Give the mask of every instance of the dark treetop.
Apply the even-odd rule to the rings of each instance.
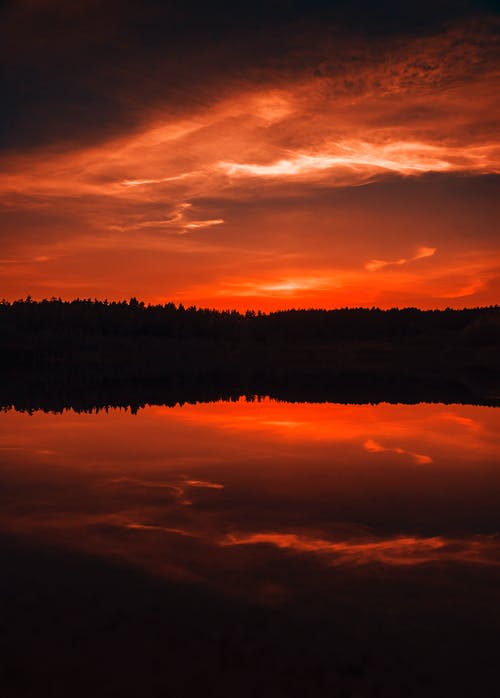
[[[0,304],[1,405],[60,407],[71,405],[84,408],[112,404],[170,403],[264,394],[284,399],[365,402],[390,401],[413,402],[422,400],[476,402],[497,405],[500,399],[500,307],[424,311],[414,308],[384,310],[358,308],[331,310],[291,310],[264,314],[252,312],[220,311],[173,305],[146,305],[134,298],[120,302],[51,299],[38,302],[29,299]]]

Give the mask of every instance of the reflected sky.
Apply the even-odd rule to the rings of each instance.
[[[282,403],[266,399],[141,409],[137,415],[118,409],[88,415],[68,411],[61,414],[6,412],[0,415],[1,532],[126,562],[165,578],[189,580],[275,602],[306,589],[327,588],[340,567],[346,575],[401,574],[434,566],[465,565],[496,567],[500,560],[500,469],[498,464],[500,409],[457,405],[351,405]]]

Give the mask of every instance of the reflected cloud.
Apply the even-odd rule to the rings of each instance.
[[[364,449],[371,453],[392,452],[401,455],[406,455],[412,458],[416,464],[428,464],[434,462],[431,456],[412,452],[399,447],[385,447],[373,439],[367,439],[364,444]]]
[[[150,524],[145,524],[133,522],[131,523],[123,524],[126,529],[141,531],[148,531],[164,533],[170,533],[178,535],[191,537],[192,534],[187,531],[181,529]]]
[[[195,488],[213,490],[224,490],[224,485],[219,483],[206,480],[190,479],[182,477],[173,477],[170,481],[146,480],[122,476],[124,477],[112,478],[109,482],[113,484],[122,485],[125,487],[136,487],[154,490],[167,490],[180,505],[187,506],[191,506],[193,502],[186,495],[188,488]]]
[[[478,421],[471,418],[455,414],[448,412],[441,415],[440,414],[440,418],[454,423],[461,427],[464,427],[469,430],[475,432],[482,430],[482,425]]]
[[[379,563],[398,566],[426,564],[439,561],[460,562],[494,565],[500,565],[500,542],[494,537],[480,536],[469,539],[447,539],[439,536],[424,538],[409,536],[398,536],[386,539],[353,540],[333,541],[296,534],[273,532],[264,532],[249,534],[229,534],[221,545],[232,546],[250,546],[264,544],[299,553],[311,553],[328,557],[329,564],[338,565],[348,564],[361,565]]]
[[[283,403],[268,399],[243,401],[167,407],[145,407],[135,415],[119,410],[89,414],[2,413],[2,444],[0,530],[9,535],[138,566],[162,578],[197,581],[230,594],[242,593],[254,600],[276,602],[293,597],[296,589],[314,589],[332,584],[336,566],[343,566],[345,574],[379,575],[381,567],[391,579],[409,569],[435,564],[500,566],[500,542],[496,528],[498,501],[498,410],[473,406],[433,405],[350,405]],[[420,464],[434,461],[424,450],[436,457],[433,468],[400,468],[396,458],[380,458],[375,469],[369,453],[395,453]],[[285,575],[289,589],[286,594],[278,593]]]
[[[197,488],[214,489],[224,489],[224,485],[217,483],[208,481],[196,480],[185,480],[186,485]]]

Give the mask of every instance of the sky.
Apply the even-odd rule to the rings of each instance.
[[[500,297],[500,31],[500,12],[496,2],[325,0],[257,0],[253,3],[143,0],[78,0],[11,0],[0,4],[0,90],[5,99],[0,115],[0,298],[137,298],[153,303],[173,302],[205,307],[272,310],[290,308],[360,306],[442,308],[497,304]]]

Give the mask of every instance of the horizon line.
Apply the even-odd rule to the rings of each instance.
[[[415,310],[419,312],[457,312],[479,310],[500,310],[500,304],[498,303],[488,305],[464,306],[457,308],[449,306],[442,308],[424,308],[416,306],[394,306],[383,308],[376,306],[355,305],[351,306],[319,307],[292,307],[266,311],[256,308],[248,308],[244,310],[239,310],[235,308],[218,308],[193,304],[187,305],[182,302],[168,301],[161,303],[148,302],[141,300],[134,296],[117,300],[113,299],[92,297],[76,297],[69,300],[54,296],[35,299],[29,294],[25,297],[9,300],[4,298],[0,298],[0,306],[11,306],[19,303],[32,304],[55,303],[69,304],[76,303],[89,303],[107,305],[121,305],[125,304],[131,307],[152,308],[165,308],[173,306],[176,311],[206,311],[220,313],[234,313],[244,316],[248,314],[254,314],[258,316],[265,316],[282,313],[293,312],[330,312],[355,310],[376,311],[382,312]]]

